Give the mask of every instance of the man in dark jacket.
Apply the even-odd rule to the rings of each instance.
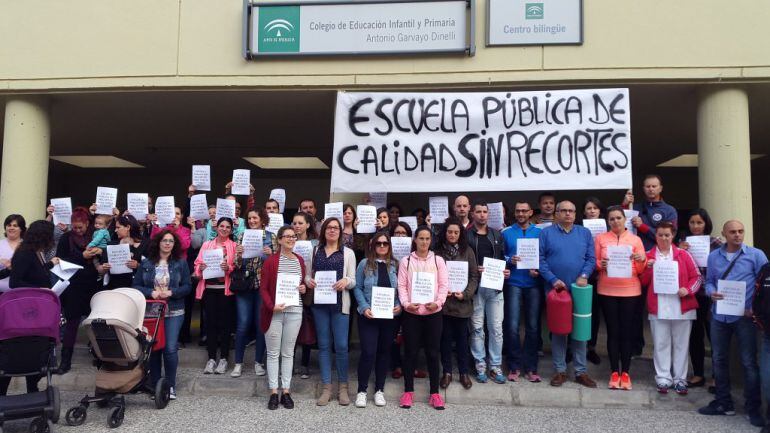
[[[752,305],[752,309],[755,321],[763,331],[762,336],[762,345],[760,353],[760,363],[759,365],[762,391],[766,398],[770,395],[770,262],[761,268],[756,284],[754,297]],[[761,430],[761,433],[766,433],[770,432],[770,423]],[[766,416],[770,419],[770,402],[766,409]]]

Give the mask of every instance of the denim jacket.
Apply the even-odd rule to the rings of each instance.
[[[372,287],[377,285],[378,281],[378,273],[376,269],[370,273],[365,271],[367,259],[363,259],[358,265],[356,273],[356,285],[354,289],[354,295],[358,304],[357,311],[363,315],[364,311],[370,308],[371,297],[372,293]],[[394,289],[394,307],[400,306],[399,296],[397,292],[398,282],[397,274],[398,266],[395,260],[388,268],[388,272],[391,285]]]
[[[191,292],[191,281],[189,268],[185,260],[171,260],[168,262],[169,272],[169,288],[172,293],[171,297],[167,299],[169,311],[184,309],[184,298]],[[133,280],[133,287],[141,291],[146,297],[150,297],[154,289],[155,271],[156,263],[148,258],[144,258],[138,268]]]

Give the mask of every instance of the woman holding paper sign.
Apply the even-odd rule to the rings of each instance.
[[[639,277],[645,269],[646,259],[643,243],[639,237],[629,232],[625,227],[626,219],[623,210],[620,206],[613,206],[608,209],[607,216],[610,231],[597,235],[594,240],[596,263],[598,273],[597,293],[607,327],[607,345],[610,362],[611,375],[608,388],[630,390],[632,386],[630,377],[631,343],[633,316],[642,295]]]
[[[149,241],[142,238],[141,230],[138,221],[131,215],[124,215],[116,218],[115,223],[115,231],[116,239],[111,240],[110,245],[128,244],[131,256],[131,259],[125,264],[133,272],[122,274],[110,274],[108,283],[104,288],[111,289],[132,286],[134,276],[147,247]],[[98,272],[101,274],[109,273],[111,266],[108,262],[108,256],[105,249],[101,254],[101,263],[97,267]]]
[[[584,200],[582,225],[592,231],[592,235],[595,237],[598,231],[606,231],[605,207],[599,199],[593,196],[589,196]],[[598,293],[595,289],[593,292],[592,305],[591,328],[591,338],[587,344],[587,360],[597,365],[601,363],[601,359],[595,350],[598,338],[598,332],[600,325],[600,313],[601,307],[598,297]],[[595,288],[598,287],[598,272],[596,269],[589,278],[587,282]],[[598,226],[598,229],[591,228],[591,224],[583,222],[588,219]]]
[[[416,230],[411,254],[400,261],[398,277],[399,299],[405,311],[402,320],[402,328],[405,346],[404,369],[405,391],[400,400],[400,407],[409,408],[413,405],[414,383],[414,368],[420,346],[424,343],[429,373],[430,389],[429,404],[437,410],[444,410],[444,403],[439,391],[439,355],[443,324],[442,308],[446,300],[449,287],[448,271],[444,259],[435,255],[430,249],[432,238],[432,232],[426,225]]]
[[[314,218],[310,213],[304,212],[297,212],[293,217],[291,225],[297,237],[297,242],[303,242],[304,246],[303,251],[307,251],[307,256],[302,256],[309,259],[313,250],[318,244]],[[314,344],[302,344],[302,340],[297,344],[301,344],[302,349],[300,379],[306,379],[310,377],[309,363],[310,364],[311,349]],[[312,326],[312,312],[308,304],[303,305],[303,322]],[[300,244],[296,244],[295,248],[298,254],[302,254]],[[314,330],[301,335],[312,335],[312,339],[315,339]],[[315,203],[311,200],[307,200],[300,203]]]
[[[8,282],[9,289],[25,287],[51,288],[51,274],[50,269],[60,261],[55,257],[49,261],[45,260],[44,255],[53,245],[53,224],[43,219],[32,223],[26,232],[24,241],[19,245],[9,263],[10,275]]]
[[[348,345],[349,317],[351,301],[349,291],[355,287],[355,271],[356,267],[354,251],[343,246],[341,235],[342,227],[338,218],[325,219],[321,227],[318,246],[311,257],[311,262],[307,264],[306,284],[309,289],[305,295],[305,300],[311,307],[315,323],[319,350],[319,367],[323,386],[322,393],[316,404],[323,407],[328,404],[331,398],[331,345],[333,340],[339,386],[338,400],[340,405],[350,405],[348,390]],[[320,272],[334,273],[331,280],[326,280],[330,285],[318,285],[316,279]],[[331,295],[331,302],[327,295]]]
[[[234,311],[234,303],[233,294],[230,290],[230,274],[234,268],[234,263],[237,245],[232,239],[233,224],[230,218],[222,217],[216,222],[217,236],[212,240],[208,241],[202,245],[195,263],[195,275],[200,279],[196,289],[196,299],[203,300],[203,306],[206,316],[208,361],[204,369],[205,374],[224,374],[227,370],[230,345],[231,321]],[[218,364],[216,361],[218,349],[220,357]],[[216,259],[220,260],[217,267],[217,263],[212,263]],[[209,277],[210,273],[218,276]],[[213,268],[206,273],[208,267]]]
[[[647,252],[647,268],[641,276],[641,283],[647,287],[647,304],[651,329],[654,342],[654,361],[658,393],[666,394],[672,386],[678,395],[686,395],[688,391],[686,378],[688,367],[688,346],[692,322],[696,317],[698,302],[695,297],[702,284],[700,273],[694,260],[688,252],[673,245],[675,229],[672,223],[663,220],[656,228],[656,247]],[[667,273],[676,273],[671,278],[677,278],[673,293],[660,287],[655,288],[655,283],[662,285],[663,279],[655,276],[655,272],[663,272],[663,268],[658,269],[655,264],[661,262],[674,264],[665,267]]]
[[[182,254],[182,259],[187,260],[187,252],[191,244],[191,238],[192,232],[191,227],[188,227],[186,223],[187,218],[180,207],[174,207],[175,213],[173,222],[166,227],[162,227],[158,225],[154,225],[151,232],[151,238],[153,238],[159,233],[165,229],[170,229],[175,233],[180,242]]]

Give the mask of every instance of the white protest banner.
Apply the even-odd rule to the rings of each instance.
[[[516,264],[516,269],[539,269],[539,261],[540,257],[539,252],[539,238],[520,238],[516,240],[516,256],[518,256],[520,260]]]
[[[357,233],[376,233],[376,228],[375,224],[376,222],[376,207],[369,205],[357,205],[356,212],[358,220]]]
[[[337,304],[337,293],[333,286],[337,282],[336,271],[316,271],[314,278],[316,285],[313,296],[314,304]]]
[[[259,229],[245,229],[242,239],[243,252],[242,257],[245,259],[260,257],[263,255],[263,247],[264,231]]]
[[[325,203],[324,209],[325,207],[324,219],[337,218],[341,225],[343,222],[343,202],[334,202],[332,203]]]
[[[586,228],[591,232],[593,238],[600,234],[605,233],[607,230],[606,220],[599,218],[597,219],[584,219],[582,225]]]
[[[724,298],[716,301],[716,313],[724,315],[743,316],[745,312],[746,292],[746,281],[718,280],[717,291],[722,294]]]
[[[235,219],[235,201],[221,198],[217,198],[216,207],[216,212],[215,219],[217,220],[212,222],[212,225],[216,225],[216,222],[221,218],[226,218]]]
[[[367,202],[376,208],[387,208],[387,192],[369,192]]]
[[[607,247],[607,254],[608,262],[606,272],[607,270],[607,276],[613,278],[632,278],[632,264],[631,259],[632,251],[632,247],[628,245],[611,245]]]
[[[270,193],[269,198],[274,200],[278,202],[279,206],[279,213],[284,213],[285,206],[286,200],[286,193],[285,189],[281,188],[275,188],[277,189],[272,189]]]
[[[501,230],[504,226],[504,211],[503,207],[502,202],[498,202],[494,203],[487,203],[488,211],[488,226],[493,229],[497,230]]]
[[[532,190],[629,189],[632,185],[630,110],[628,89],[580,89],[543,91],[452,93],[338,92],[336,105],[331,192],[431,192]]]
[[[504,272],[506,265],[505,261],[488,257],[484,257],[483,263],[484,271],[481,276],[479,286],[495,290],[501,291],[503,288],[505,278],[504,277]]]
[[[210,166],[208,165],[192,165],[192,183],[198,191],[210,191],[211,187]]]
[[[656,260],[653,266],[653,281],[654,293],[659,294],[677,294],[680,288],[679,281],[678,262],[671,260]]]
[[[209,218],[208,206],[206,194],[195,194],[190,199],[190,216],[196,220],[202,221],[210,219]]]
[[[407,257],[411,252],[412,240],[410,237],[391,237],[391,244],[393,255],[397,260],[401,260],[403,257]]]
[[[65,198],[57,198],[51,199],[51,204],[54,208],[53,217],[53,224],[56,225],[61,224],[70,225],[71,224],[72,206],[71,197]]]
[[[149,199],[147,193],[127,193],[127,209],[131,215],[139,221],[145,220],[149,211],[149,207],[148,203]]]
[[[170,224],[174,222],[175,216],[175,205],[173,196],[161,196],[156,199],[155,204],[155,213],[158,219],[158,225],[162,227]]]
[[[395,302],[395,289],[390,287],[372,286],[372,290],[370,306],[371,312],[374,318],[379,319],[393,319],[393,310]]]
[[[435,302],[436,282],[436,274],[429,272],[412,272],[411,290],[410,301],[414,304],[426,304]]]
[[[688,243],[689,247],[687,251],[689,252],[695,261],[698,267],[707,267],[707,263],[710,252],[710,245],[711,243],[710,236],[706,235],[699,236],[688,236],[685,241]]]
[[[418,227],[417,220],[418,219],[414,216],[403,216],[399,217],[399,222],[405,222],[411,229],[413,237],[414,236]]]
[[[429,212],[431,216],[431,224],[443,224],[448,217],[449,219],[449,204],[447,196],[436,196],[434,197],[429,197]]]
[[[108,262],[110,265],[110,274],[125,274],[133,272],[126,264],[131,260],[131,256],[129,244],[119,244],[117,245],[107,245],[107,252]]]
[[[277,235],[279,229],[284,226],[284,219],[283,214],[270,213],[268,214],[269,222],[266,228],[267,231],[276,235]]]
[[[251,194],[250,187],[250,170],[246,169],[233,169],[232,182],[231,193],[234,195],[245,195],[247,196]]]
[[[446,263],[449,279],[449,292],[463,292],[468,284],[469,275],[468,262],[464,261],[446,261]]]
[[[295,244],[293,251],[297,255],[301,256],[306,264],[309,263],[312,254],[313,248],[311,241],[303,240],[298,240]]]
[[[278,273],[276,281],[276,290],[275,305],[295,306],[299,306],[299,288],[301,276],[294,274]]]
[[[113,215],[113,210],[116,206],[118,190],[116,188],[104,187],[97,187],[96,199],[95,203],[97,204],[96,214],[107,215]]]
[[[206,266],[202,273],[203,279],[221,278],[225,277],[225,271],[221,269],[221,265],[224,260],[224,256],[223,249],[218,248],[203,251],[202,259]]]
[[[634,227],[631,220],[639,215],[639,211],[626,209],[625,208],[624,212],[626,219],[625,227],[626,227],[628,231],[635,235],[637,234],[637,230],[636,227]]]

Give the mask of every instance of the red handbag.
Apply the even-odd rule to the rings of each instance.
[[[297,338],[297,344],[302,345],[313,345],[317,343],[316,331],[311,311],[309,308],[303,308],[303,313],[301,326]]]
[[[567,335],[572,332],[573,324],[573,304],[571,296],[568,290],[558,291],[554,289],[548,293],[546,301],[547,324],[551,333],[558,335]]]

